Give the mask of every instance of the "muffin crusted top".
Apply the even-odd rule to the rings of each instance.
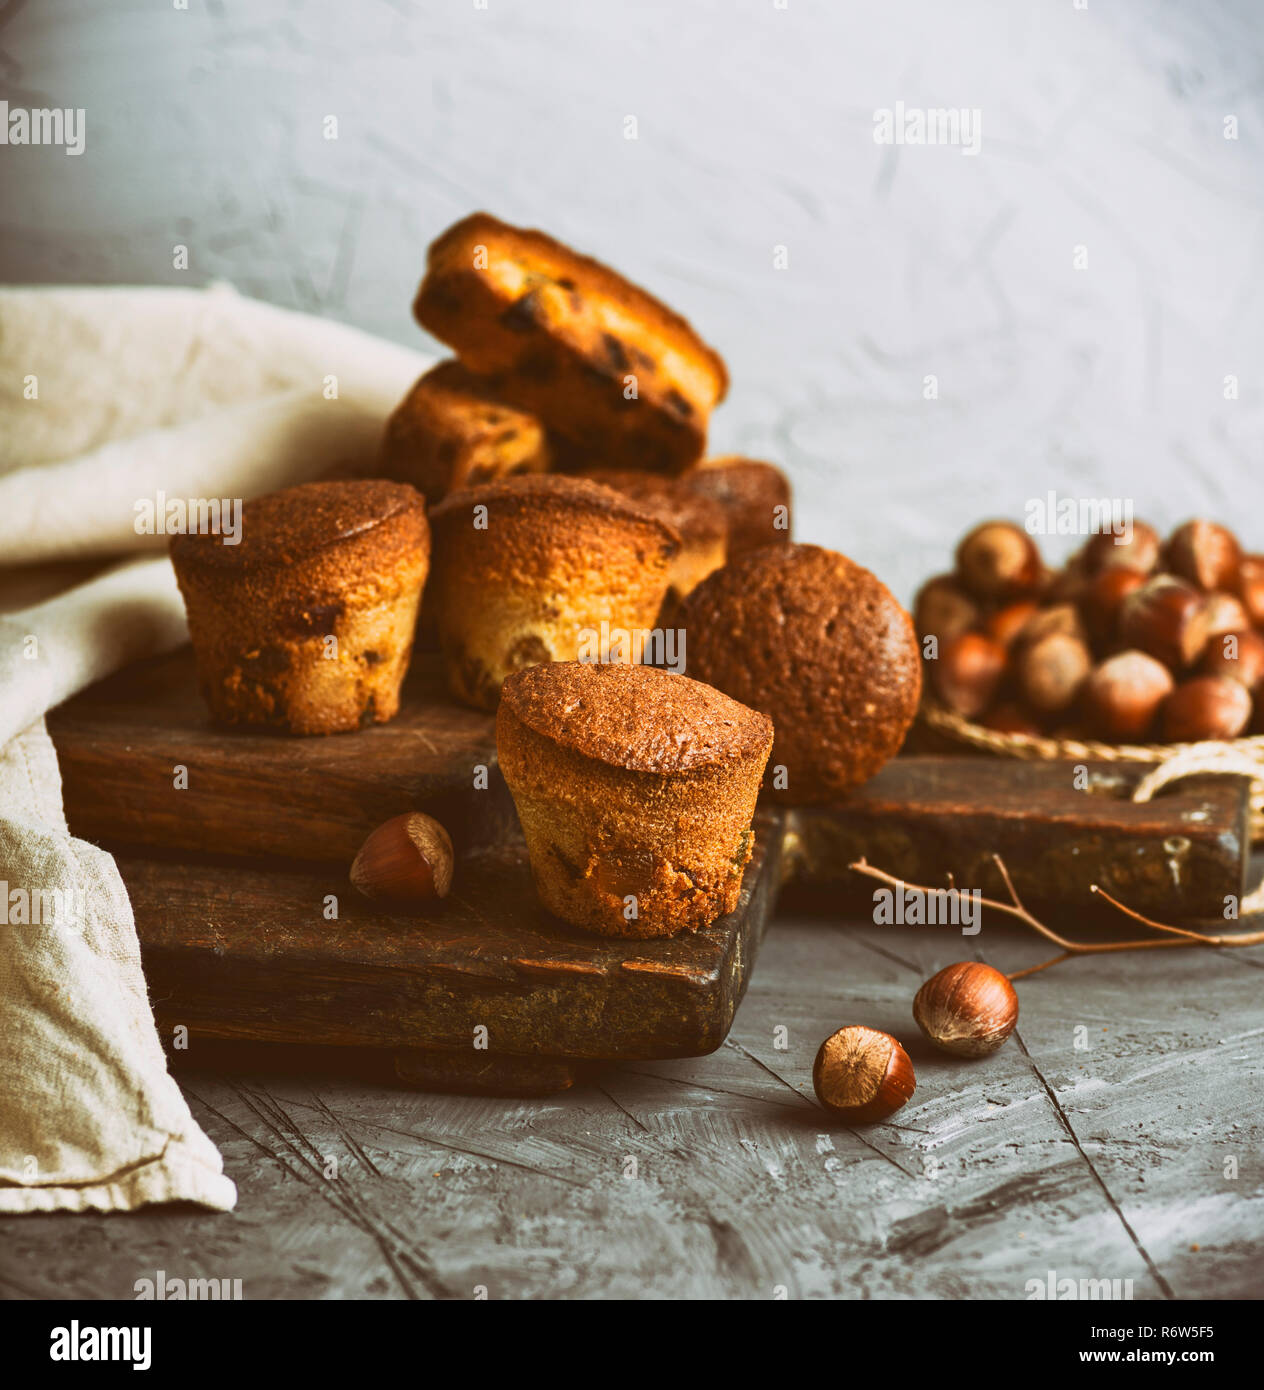
[[[215,534],[191,533],[174,536],[171,546],[172,559],[183,569],[197,568],[238,573],[285,567],[308,560],[352,538],[363,538],[378,550],[382,565],[389,565],[409,548],[424,547],[428,534],[422,497],[412,486],[378,479],[307,483],[250,500],[243,506],[240,544],[225,546]],[[377,530],[376,538],[365,534]],[[398,518],[396,526],[385,525]]]
[[[476,504],[494,504],[498,511],[520,512],[573,510],[641,524],[659,533],[670,558],[680,549],[680,538],[677,532],[648,508],[608,487],[581,478],[552,474],[509,476],[450,494],[429,513],[436,525],[457,513],[462,517]]]
[[[703,544],[720,542],[726,534],[726,518],[721,506],[717,502],[694,491],[680,478],[644,470],[606,468],[590,470],[585,476],[600,485],[611,488],[652,512],[677,529],[685,540]]]
[[[501,707],[534,732],[594,760],[632,771],[666,775],[730,763],[769,750],[773,734],[772,720],[703,683],[647,666],[566,662],[533,666],[508,676],[502,690]]]

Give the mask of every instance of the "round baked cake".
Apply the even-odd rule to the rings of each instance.
[[[411,486],[380,480],[312,482],[248,501],[243,507],[239,544],[226,544],[218,534],[188,533],[172,538],[171,556],[186,607],[202,690],[216,718],[228,723],[266,726],[298,734],[329,734],[391,719],[398,710],[400,687],[409,662],[420,596],[428,568],[429,534],[423,499]]]
[[[679,472],[703,455],[710,412],[726,395],[728,379],[724,362],[679,315],[616,272],[539,231],[510,226],[485,213],[472,214],[448,229],[429,247],[426,272],[413,307],[421,326],[452,347],[471,371],[497,379],[497,390],[508,400],[539,418],[551,429],[611,465]]]
[[[539,895],[546,908],[568,922],[608,935],[645,938],[698,929],[737,907],[744,870],[753,850],[752,816],[774,733],[770,719],[700,682],[645,666],[571,662],[540,666],[513,674],[505,682],[497,717],[498,760],[518,810]]]
[[[727,555],[729,559],[768,544],[785,545],[791,540],[792,500],[790,484],[784,473],[773,464],[739,456],[723,456],[705,460],[681,476],[680,481],[694,492],[719,506],[725,514],[727,525]]]
[[[681,544],[676,531],[636,501],[585,479],[551,475],[534,475],[504,479],[450,495],[431,512],[434,548],[428,607],[436,623],[450,689],[463,703],[494,710],[504,678],[516,669],[545,662],[592,658],[634,659],[637,639],[653,630]]]
[[[550,456],[543,426],[536,418],[501,401],[492,384],[472,374],[458,361],[447,359],[421,376],[388,420],[377,468],[381,476],[413,485],[434,505],[452,490],[479,485],[497,477],[549,470]]]
[[[689,592],[707,575],[724,564],[726,553],[727,519],[721,504],[687,487],[684,479],[645,470],[602,468],[585,471],[584,476],[635,500],[675,529],[681,537],[681,548],[672,564],[669,587],[680,598]]]
[[[687,631],[687,671],[772,717],[777,739],[770,762],[770,790],[788,804],[820,802],[866,780],[898,751],[917,710],[921,689],[921,663],[911,618],[876,576],[842,555],[816,546],[803,544],[757,549],[710,575],[681,605],[679,616]]]

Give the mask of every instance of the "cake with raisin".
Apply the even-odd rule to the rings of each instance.
[[[681,543],[679,535],[653,512],[613,490],[584,479],[547,474],[508,478],[450,495],[431,512],[434,550],[427,605],[434,618],[450,689],[459,700],[479,708],[495,709],[505,676],[523,667],[551,661],[640,659],[638,642],[653,629]]]
[[[724,456],[704,460],[680,479],[689,489],[721,507],[727,522],[727,554],[731,558],[768,544],[785,545],[791,541],[792,501],[789,480],[772,463],[736,456]]]
[[[329,734],[388,720],[398,711],[400,687],[409,663],[420,597],[428,570],[429,534],[423,499],[412,487],[384,480],[312,482],[250,500],[243,506],[239,544],[227,544],[220,534],[188,533],[172,538],[171,556],[186,607],[201,688],[215,718],[226,723],[268,727],[297,734]]]
[[[681,537],[681,549],[672,564],[669,587],[674,596],[681,597],[688,593],[706,576],[725,562],[727,523],[724,511],[718,503],[697,493],[685,485],[685,479],[636,469],[593,469],[583,475],[633,499],[673,527]]]
[[[505,399],[539,417],[545,424],[608,465],[678,473],[702,457],[710,412],[727,394],[727,369],[718,354],[703,342],[686,320],[609,268],[538,231],[513,227],[479,212],[448,228],[429,248],[426,272],[413,305],[420,325],[453,348],[470,371],[495,379]]]
[[[537,418],[502,401],[491,382],[476,376],[456,360],[446,360],[423,375],[388,419],[377,469],[380,476],[411,484],[433,505],[453,490],[476,486],[502,476],[549,470],[550,456],[544,428]]]

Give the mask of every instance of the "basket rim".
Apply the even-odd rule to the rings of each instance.
[[[1214,740],[1186,743],[1113,744],[1091,739],[1066,739],[995,731],[968,719],[927,696],[922,701],[918,716],[929,726],[978,748],[1032,760],[1058,760],[1081,759],[1159,764],[1177,757],[1219,754],[1227,751],[1260,758],[1264,765],[1264,735],[1253,735],[1230,740]]]

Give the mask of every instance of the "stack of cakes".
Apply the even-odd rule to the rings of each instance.
[[[653,936],[701,928],[735,907],[752,846],[751,822],[760,785],[789,802],[827,799],[868,776],[900,747],[920,695],[920,664],[909,618],[875,577],[834,552],[790,543],[790,486],[773,464],[733,457],[704,459],[709,415],[728,390],[727,368],[684,319],[613,271],[545,236],[477,213],[436,240],[413,308],[419,322],[457,354],[423,375],[390,418],[373,476],[309,484],[247,503],[239,547],[204,534],[179,537],[171,550],[189,615],[203,689],[216,718],[307,734],[351,730],[395,714],[424,589],[424,627],[436,635],[453,697],[496,713],[501,767],[517,805],[542,903],[565,920],[605,934]],[[691,676],[639,664],[644,636],[668,619],[683,632]]]

